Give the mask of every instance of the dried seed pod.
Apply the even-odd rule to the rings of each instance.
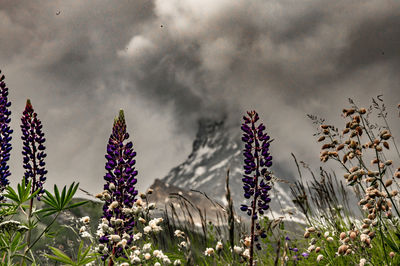
[[[331,148],[331,144],[324,144],[321,149],[327,149]]]
[[[373,143],[375,144],[373,145],[379,145],[380,141],[381,140],[375,139]]]
[[[362,231],[362,235],[360,235],[361,242],[362,240],[363,242],[363,237],[366,237],[368,233],[369,235],[370,231],[369,229],[365,229]]]
[[[400,171],[396,171],[398,172],[395,172],[394,176],[397,178],[400,178]]]
[[[355,149],[357,148],[357,142],[353,140],[351,140],[349,146],[350,148]]]
[[[344,173],[344,178],[347,180],[349,178],[350,174],[346,173],[345,175]]]
[[[346,250],[345,254],[347,255],[351,254],[352,250],[350,248]]]
[[[341,245],[338,249],[338,253],[342,255],[343,254],[346,252],[349,247],[348,245]]]
[[[362,229],[365,229],[369,228],[369,224],[365,224],[365,222],[362,226]]]
[[[373,159],[375,160],[371,160],[371,165],[376,164],[380,161],[377,159]]]
[[[328,154],[329,156],[338,157],[338,153],[336,152],[329,152]]]
[[[389,149],[389,145],[388,142],[384,141],[386,142],[383,142],[383,146],[387,149]]]
[[[329,135],[330,132],[329,129],[324,129],[323,132],[323,134],[328,135]]]
[[[342,133],[343,135],[347,134],[350,130],[349,128],[345,128]]]
[[[363,132],[362,128],[361,128],[359,125],[356,129],[358,135],[361,136]]]
[[[391,258],[392,260],[395,255],[395,253],[393,251],[389,253],[390,258]]]
[[[386,212],[386,217],[390,219],[392,218],[392,212],[390,210]]]
[[[316,247],[315,252],[317,253],[322,249],[320,247]]]
[[[367,183],[368,182],[374,182],[372,181],[376,180],[376,178],[370,177],[369,177],[365,179]]]
[[[320,142],[324,140],[325,140],[325,136],[321,136],[320,138],[319,136],[318,142]]]
[[[367,176],[368,175],[370,177],[374,177],[375,175],[373,171],[368,170]]]
[[[355,240],[357,235],[356,232],[355,233],[354,231],[350,233],[350,239],[354,241]]]
[[[355,156],[353,152],[350,152],[348,156],[349,159],[353,159]]]
[[[357,131],[352,131],[350,135],[350,138],[352,138],[356,136],[357,135]]]
[[[361,114],[365,114],[366,113],[366,109],[364,108],[360,108],[358,112]]]
[[[389,194],[393,197],[395,197],[398,193],[398,191],[396,190],[394,190]]]
[[[327,125],[321,125],[320,127],[323,129],[327,129],[331,126]]]
[[[356,166],[352,167],[349,171],[351,173],[352,173],[358,170],[359,168]]]
[[[336,151],[338,151],[342,150],[345,146],[345,144],[341,143],[343,144],[338,145],[336,149]]]
[[[308,232],[312,233],[316,231],[315,227],[310,227],[306,229]]]
[[[376,146],[376,150],[379,152],[381,152],[383,150],[381,146],[377,145],[379,146]]]
[[[369,232],[368,235],[372,240],[375,236],[375,232],[373,231],[371,232]]]
[[[348,238],[347,236],[343,241],[344,243],[348,243],[350,240],[349,236]]]
[[[376,215],[373,213],[372,213],[368,215],[368,219],[372,220],[375,219]]]
[[[392,165],[393,161],[392,163],[392,160],[387,160],[385,163],[385,165],[389,166]]]
[[[374,143],[370,142],[369,142],[368,146],[369,148],[373,148],[374,147]]]
[[[307,230],[304,234],[304,238],[309,238],[310,236],[310,232],[308,231]]]
[[[363,219],[363,223],[367,224],[371,224],[373,222],[369,219]]]
[[[346,237],[346,233],[345,232],[341,232],[339,238],[340,236],[340,240],[342,240]]]
[[[391,136],[391,134],[385,134],[380,137],[384,140],[388,140]]]
[[[392,185],[393,181],[390,179],[389,181],[388,179],[385,183],[385,187],[388,187]]]
[[[350,126],[350,129],[354,130],[358,125],[358,123],[354,122],[352,122]]]
[[[343,164],[345,164],[347,162],[348,158],[346,154],[343,156],[342,162],[343,160]],[[400,172],[399,171],[399,173],[400,173]]]
[[[381,131],[379,135],[380,135],[381,138],[382,136],[389,133],[389,131],[388,130],[385,130]]]
[[[368,203],[368,200],[366,199],[362,199],[359,201],[359,205],[364,205]]]

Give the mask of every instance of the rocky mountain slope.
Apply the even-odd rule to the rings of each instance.
[[[191,153],[185,161],[170,171],[161,181],[167,185],[180,188],[185,191],[196,190],[204,192],[211,198],[224,205],[226,204],[225,193],[225,183],[228,168],[230,172],[230,186],[235,208],[238,214],[242,212],[239,209],[241,203],[245,203],[246,201],[243,196],[242,180],[243,168],[243,158],[242,151],[245,145],[241,142],[240,129],[234,130],[229,130],[223,121],[215,121],[208,119],[203,119],[199,121],[199,128],[195,139],[193,143],[193,148]],[[268,213],[275,218],[283,215],[282,209],[286,211],[294,207],[291,198],[289,185],[279,182],[274,182],[273,190],[271,192],[271,212]],[[275,167],[272,167],[273,172]]]

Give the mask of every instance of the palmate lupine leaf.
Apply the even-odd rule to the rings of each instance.
[[[72,204],[71,205],[71,201],[77,190],[79,186],[79,183],[75,184],[76,182],[72,183],[67,192],[66,185],[63,189],[61,195],[57,186],[58,185],[54,185],[54,196],[49,191],[45,190],[45,194],[43,197],[43,202],[50,207],[45,208],[38,211],[35,213],[44,213],[44,217],[63,211],[77,207],[87,203],[89,201],[84,201]]]
[[[96,258],[94,253],[89,253],[91,246],[87,247],[87,249],[83,250],[83,241],[81,241],[80,245],[78,250],[77,259],[76,261],[72,260],[69,256],[62,251],[54,247],[49,247],[52,251],[55,256],[50,255],[46,255],[48,258],[65,264],[68,265],[78,266],[79,265],[85,265],[95,260]]]
[[[17,185],[17,191],[15,191],[12,187],[8,186],[6,189],[6,193],[2,196],[11,200],[20,207],[24,202],[30,201],[29,200],[37,195],[40,191],[41,190],[36,190],[35,192],[31,194],[32,181],[29,181],[27,184],[23,179],[22,182]],[[0,206],[10,206],[14,204],[6,203],[0,203]]]

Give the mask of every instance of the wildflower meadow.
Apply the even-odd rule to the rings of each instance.
[[[34,104],[28,99],[21,116],[20,132],[10,127],[11,119],[16,119],[19,110],[14,111],[7,95],[13,91],[6,86],[5,75],[0,76],[0,265],[258,265],[400,265],[400,203],[399,199],[400,155],[395,136],[388,122],[388,116],[397,115],[388,113],[382,96],[374,97],[370,106],[360,107],[353,98],[341,112],[344,124],[334,125],[315,115],[307,115],[317,130],[312,138],[321,145],[320,160],[322,164],[319,174],[294,155],[292,160],[298,170],[298,178],[290,187],[295,210],[303,219],[290,220],[269,216],[271,202],[279,200],[273,190],[275,184],[281,180],[274,171],[274,166],[279,163],[274,158],[273,140],[280,137],[268,134],[268,123],[253,109],[244,114],[241,127],[236,130],[242,133],[242,165],[243,203],[236,206],[232,199],[229,168],[226,172],[225,204],[203,195],[210,204],[220,210],[216,217],[222,222],[217,224],[209,220],[207,211],[198,207],[181,193],[169,194],[180,201],[180,211],[174,207],[161,209],[150,199],[156,192],[151,188],[140,193],[135,187],[141,176],[135,166],[140,164],[140,154],[136,154],[134,143],[134,130],[126,124],[124,111],[120,110],[113,122],[109,121],[111,134],[105,145],[105,155],[104,176],[98,178],[104,185],[102,191],[85,199],[75,198],[80,183],[72,182],[69,186],[48,188],[45,181],[53,175],[46,170],[46,134],[50,134],[40,120],[41,110],[34,110]],[[24,175],[18,184],[10,182],[11,173],[9,166],[12,137],[21,137]],[[200,224],[194,221],[195,214],[199,216]]]

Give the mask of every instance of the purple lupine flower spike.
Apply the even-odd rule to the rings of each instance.
[[[132,141],[127,142],[129,135],[126,131],[126,125],[123,110],[120,110],[119,115],[114,121],[112,132],[107,145],[107,154],[104,156],[107,160],[105,167],[107,171],[104,177],[106,182],[103,194],[107,194],[103,208],[103,220],[112,228],[114,233],[106,232],[99,239],[100,243],[106,244],[109,251],[112,251],[112,255],[116,257],[124,256],[123,250],[119,244],[111,239],[119,238],[114,235],[118,235],[121,240],[123,239],[127,240],[126,245],[129,246],[133,240],[133,230],[135,223],[133,215],[125,211],[132,208],[135,201],[135,198],[138,192],[135,188],[137,181],[136,177],[138,173],[134,166],[136,153],[133,149]],[[109,255],[104,253],[101,259],[106,260]]]
[[[269,152],[269,148],[271,140],[269,136],[264,132],[265,127],[261,122],[257,127],[256,123],[259,119],[257,112],[253,111],[247,112],[248,116],[243,116],[244,122],[241,128],[244,132],[242,140],[245,144],[245,148],[243,153],[244,157],[244,173],[242,181],[243,181],[244,197],[247,199],[251,199],[251,203],[248,205],[242,204],[240,209],[248,214],[251,218],[251,235],[250,258],[250,265],[252,265],[253,255],[253,250],[254,242],[258,241],[258,236],[265,238],[266,234],[261,230],[261,226],[257,222],[259,215],[263,215],[266,210],[268,210],[270,201],[269,192],[271,188],[270,183],[271,178],[269,175],[268,167],[272,166],[272,157]],[[262,249],[258,242],[255,247]],[[255,226],[258,232],[256,234],[254,228]]]
[[[10,118],[11,112],[8,108],[11,106],[11,102],[8,101],[8,89],[4,80],[5,79],[4,75],[1,75],[1,69],[0,72],[0,131],[0,192],[2,192],[9,183],[8,176],[12,175],[9,170],[8,162],[10,158],[10,152],[12,148],[10,142],[12,138],[11,135],[14,131],[10,128],[9,124],[11,120]]]
[[[21,125],[23,145],[23,149],[22,153],[23,157],[23,166],[25,170],[24,176],[26,185],[32,178],[32,192],[33,192],[41,188],[41,192],[37,195],[37,199],[40,200],[40,196],[44,193],[43,185],[46,180],[47,171],[45,168],[45,164],[44,159],[47,155],[45,152],[45,148],[44,144],[45,140],[41,122],[37,117],[37,113],[35,112],[29,99],[28,98],[26,105],[23,115],[21,119],[22,125]]]

